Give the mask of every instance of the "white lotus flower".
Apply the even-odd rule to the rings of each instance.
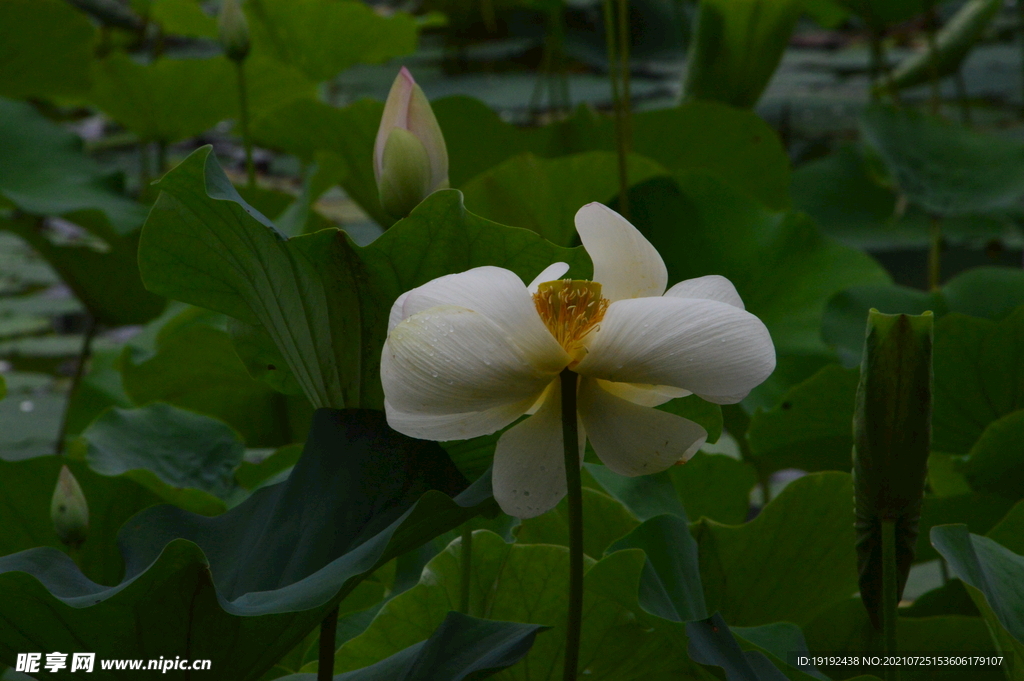
[[[683,281],[666,291],[667,270],[658,252],[628,221],[599,203],[582,207],[574,218],[579,235],[594,264],[594,282],[558,280],[569,268],[562,262],[548,267],[527,287],[513,271],[486,266],[436,279],[400,296],[392,308],[381,368],[388,423],[397,431],[424,440],[456,440],[493,433],[526,414],[531,415],[501,435],[494,454],[493,493],[504,512],[523,519],[549,511],[566,494],[559,375],[567,366],[579,375],[577,401],[581,461],[587,437],[602,462],[620,475],[633,476],[658,472],[689,458],[703,445],[708,434],[699,424],[652,407],[691,393],[718,404],[737,403],[774,371],[775,355],[769,332],[759,319],[747,311],[730,281],[714,275]]]

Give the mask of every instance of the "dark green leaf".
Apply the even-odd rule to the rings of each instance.
[[[973,617],[980,617],[980,613],[974,604],[962,581],[958,579],[951,579],[943,585],[916,598],[911,606],[901,609],[899,614],[903,617],[932,617],[946,615],[961,615]]]
[[[239,485],[247,489],[252,490],[281,474],[285,471],[290,471],[300,458],[303,445],[297,444],[283,446],[259,463],[252,463],[244,460],[235,471],[235,477]]]
[[[941,217],[991,211],[1011,207],[1024,192],[1024,145],[989,134],[972,131],[938,118],[928,116],[908,107],[897,109],[881,105],[871,105],[862,115],[861,130],[866,140],[876,148],[901,191],[911,200],[929,212]]]
[[[413,52],[416,46],[417,27],[415,18],[402,11],[384,17],[365,4],[348,0],[259,0],[246,5],[254,56],[267,55],[278,61],[298,68],[313,82],[328,80],[356,63],[377,63]]]
[[[537,634],[545,631],[543,626],[481,619],[450,611],[441,624],[429,638],[368,667],[334,676],[337,681],[456,681],[483,679],[515,664],[529,651]],[[316,681],[316,674],[299,674],[285,677],[281,681]]]
[[[690,643],[688,650],[690,657],[701,664],[720,666],[725,672],[728,681],[784,681],[788,677],[776,668],[762,653],[756,651],[744,652],[719,613],[703,621],[689,623],[686,628]]]
[[[934,356],[935,374],[933,436],[933,447],[936,451],[957,454],[967,454],[992,422],[1024,407],[1024,315],[1024,308],[997,322],[952,314],[940,319],[936,326]]]
[[[758,410],[751,418],[747,438],[753,455],[762,471],[771,472],[787,468],[796,468],[810,472],[824,470],[849,470],[852,464],[851,451],[853,443],[852,422],[859,371],[830,364],[786,393],[777,407],[767,411]]]
[[[883,601],[883,522],[895,522],[895,557],[897,577],[897,602],[902,595],[914,556],[929,456],[932,418],[932,372],[933,316],[930,312],[920,316],[888,315],[872,310],[869,314],[853,423],[853,460],[858,567],[861,597],[874,625],[881,629]]]
[[[543,160],[531,154],[515,156],[475,177],[463,186],[467,207],[483,217],[504,224],[531,229],[553,243],[569,247],[577,240],[574,216],[583,205],[593,202],[608,202],[619,190],[617,155],[611,152],[595,151]],[[667,173],[660,165],[644,157],[630,155],[628,167],[628,181],[630,186]]]
[[[667,471],[690,518],[697,519],[704,517],[726,524],[740,524],[746,521],[748,515],[750,491],[757,482],[756,473],[750,465],[723,454],[710,454],[699,452],[683,465],[674,466]]]
[[[135,404],[142,406],[154,402],[162,402],[220,419],[236,429],[250,447],[274,447],[300,439],[289,431],[287,399],[275,392],[268,384],[251,377],[237,355],[230,336],[222,330],[203,324],[194,324],[162,334],[158,340],[156,353],[141,361],[134,361],[130,350],[122,356],[121,367],[125,390]]]
[[[475,515],[483,504],[490,504],[489,477],[454,500],[447,496],[466,484],[439,447],[389,431],[383,415],[374,411],[318,411],[304,454],[287,482],[260,490],[236,508],[212,519],[194,515],[170,506],[158,506],[134,517],[119,534],[128,578],[111,589],[84,579],[70,560],[51,549],[35,549],[0,559],[0,587],[7,596],[0,604],[0,661],[13,663],[16,651],[88,648],[100,657],[154,657],[153,641],[158,641],[163,656],[212,659],[213,669],[229,670],[240,681],[255,680],[294,647],[359,580],[392,558]]]
[[[642,551],[617,551],[596,564],[590,561],[584,582],[584,612],[580,668],[590,670],[586,678],[608,680],[645,678],[711,678],[686,658],[683,625],[663,620],[653,629],[638,618],[650,618],[637,603],[637,588],[644,563]],[[473,543],[473,576],[470,615],[487,614],[489,618],[550,625],[553,630],[538,638],[523,663],[510,672],[513,678],[525,681],[547,679],[560,672],[564,645],[569,551],[564,547],[539,544],[507,544],[492,532],[476,531]],[[419,584],[386,604],[369,628],[361,635],[346,643],[336,655],[335,670],[344,672],[378,662],[427,636],[460,600],[460,545],[454,544],[430,561]]]
[[[852,486],[849,474],[836,472],[809,474],[791,483],[750,522],[739,526],[727,526],[704,518],[693,525],[693,531],[700,549],[701,572],[710,611],[720,610],[725,620],[737,626],[758,626],[783,620],[804,625],[831,604],[845,598],[858,588],[852,519]]]
[[[20,98],[31,96],[65,96],[81,94],[89,88],[89,69],[96,32],[90,21],[68,3],[57,0],[9,0],[0,5],[0,96]]]
[[[833,294],[856,284],[885,283],[889,278],[882,269],[866,255],[822,237],[809,219],[793,212],[773,212],[707,175],[680,175],[677,183],[663,177],[641,184],[629,193],[633,221],[665,258],[670,282],[710,274],[724,275],[734,283],[748,310],[767,324],[778,353],[822,354],[827,351],[820,339],[821,317],[827,301]]]
[[[144,140],[172,142],[199,134],[222,120],[238,116],[238,85],[234,65],[224,57],[197,59],[159,59],[149,64],[138,64],[125,54],[116,53],[93,65],[93,88],[89,96],[91,102]],[[293,99],[312,97],[313,85],[301,73],[271,60],[255,58],[246,60],[247,91],[250,113],[254,117]]]
[[[1005,652],[1006,634],[1012,639],[1012,649],[1016,655],[1015,663],[1021,663],[1024,650],[1024,557],[1011,551],[989,538],[970,533],[965,525],[956,524],[936,527],[931,530],[931,540],[936,549],[947,561],[951,569],[963,582],[976,591],[971,592],[984,617],[995,630],[995,637]]]
[[[822,337],[828,343],[835,346],[843,362],[850,367],[859,363],[863,343],[864,323],[869,309],[874,308],[886,313],[920,314],[930,309],[938,319],[951,311],[998,321],[1009,315],[1015,308],[1024,304],[1024,271],[1002,267],[981,267],[968,270],[949,280],[940,291],[925,292],[907,287],[890,285],[855,286],[834,296],[828,303],[822,323]]]
[[[584,487],[583,492],[584,516],[584,553],[592,558],[599,559],[612,543],[629,533],[640,524],[621,503],[597,490]],[[569,542],[568,501],[564,499],[551,511],[536,517],[524,520],[512,531],[518,543],[552,544],[568,546]]]
[[[280,107],[256,120],[253,127],[253,136],[262,145],[284,150],[299,157],[308,163],[315,161],[320,165],[325,165],[321,160],[326,153],[334,162],[335,179],[352,199],[374,220],[383,227],[389,227],[395,221],[381,207],[372,163],[375,140],[383,111],[383,103],[370,100],[361,100],[341,109],[319,102],[301,99]]]
[[[629,534],[609,547],[609,552],[627,549],[643,549],[647,559],[641,577],[637,599],[642,608],[650,614],[675,622],[688,622],[707,618],[707,612],[700,574],[697,544],[690,532],[685,519],[675,515],[663,514],[647,520]]]
[[[96,472],[109,476],[126,475],[166,500],[188,510],[206,515],[214,515],[226,509],[223,502],[236,490],[233,473],[244,455],[244,445],[236,432],[222,422],[160,403],[134,410],[112,409],[97,419],[82,435],[88,445],[87,461]]]
[[[141,224],[146,214],[146,208],[118,194],[107,174],[93,161],[81,153],[81,138],[42,117],[28,104],[0,99],[0,157],[5,160],[0,166],[0,194],[23,211],[38,215],[64,215],[78,210],[102,210],[118,233],[125,233]]]
[[[971,488],[980,492],[998,495],[1011,501],[1017,501],[1024,497],[1024,409],[1007,415],[989,424],[967,456],[963,458],[960,468]]]
[[[897,626],[897,641],[899,654],[990,655],[996,652],[983,620],[977,617],[947,616],[928,617],[900,617]],[[854,596],[835,604],[824,611],[803,629],[812,655],[884,655],[882,635],[872,625],[860,599]],[[1001,681],[1005,678],[998,666],[948,667],[933,666],[923,667],[903,666],[900,670],[901,678],[910,681]],[[819,667],[832,679],[848,679],[863,674],[874,674],[881,678],[885,676],[885,666],[831,665]]]
[[[994,527],[1006,514],[1012,506],[1013,502],[1003,497],[973,492],[951,496],[926,496],[923,503],[920,522],[920,530],[914,551],[914,562],[931,560],[939,558],[929,540],[929,533],[932,526],[954,523],[965,523],[970,530],[978,534],[984,534]]]

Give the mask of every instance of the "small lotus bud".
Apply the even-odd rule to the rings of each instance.
[[[85,541],[87,535],[89,518],[88,505],[80,485],[66,464],[61,469],[51,503],[51,518],[55,529],[62,542],[71,547],[76,547]]]
[[[250,49],[249,32],[247,22],[239,0],[223,0],[220,14],[218,18],[219,39],[225,51],[226,56],[233,61],[240,62],[246,58]]]
[[[403,67],[393,83],[383,113],[374,148],[374,170],[382,207],[396,219],[405,218],[418,203],[435,190],[448,187],[448,157],[443,135],[428,100],[407,69]]]

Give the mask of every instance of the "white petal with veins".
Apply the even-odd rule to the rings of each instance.
[[[395,430],[411,437],[439,441],[468,439],[493,433],[511,423],[524,414],[533,403],[535,398],[528,398],[523,401],[495,407],[485,411],[447,414],[431,414],[397,411],[387,399],[384,404],[388,423]]]
[[[575,223],[582,242],[594,265],[593,281],[602,284],[602,296],[613,302],[623,299],[663,295],[667,284],[667,269],[660,255],[645,237],[632,225],[617,213],[599,203],[591,203],[582,207],[575,216]]]
[[[533,415],[505,432],[499,440],[495,451],[492,478],[494,498],[505,513],[518,518],[528,518],[540,515],[557,505],[567,492],[561,421],[561,385],[556,381],[539,410]],[[579,423],[579,458],[582,465],[586,436],[584,428]]]
[[[445,414],[479,412],[537,397],[558,373],[544,366],[538,366],[537,358],[528,355],[507,336],[507,331],[483,314],[456,306],[438,306],[408,317],[394,328],[384,346],[381,363],[381,378],[385,395],[395,410],[408,413]]]
[[[618,301],[611,304],[589,348],[589,353],[575,369],[582,375],[618,382],[676,386],[701,395],[733,396],[749,391],[770,375],[775,366],[775,352],[768,330],[757,317],[726,303],[709,300],[661,297]]]
[[[582,379],[579,392],[578,409],[594,450],[603,463],[618,474],[632,477],[660,472],[674,464],[693,455],[706,441],[707,433],[703,427],[685,418],[655,409],[638,405],[615,396],[605,390],[594,379]]]
[[[664,295],[668,297],[715,300],[729,304],[740,309],[745,309],[744,303],[730,280],[720,275],[709,275],[682,281],[671,287]]]
[[[390,321],[406,318],[434,307],[446,305],[465,308],[487,316],[539,366],[544,366],[556,371],[567,365],[570,359],[541,320],[529,291],[516,274],[503,268],[485,266],[435,279],[400,296],[393,306]],[[395,312],[400,302],[401,313]]]

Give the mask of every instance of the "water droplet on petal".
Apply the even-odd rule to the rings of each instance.
[[[432,377],[436,378],[439,376],[438,372],[432,371],[430,373]]]

